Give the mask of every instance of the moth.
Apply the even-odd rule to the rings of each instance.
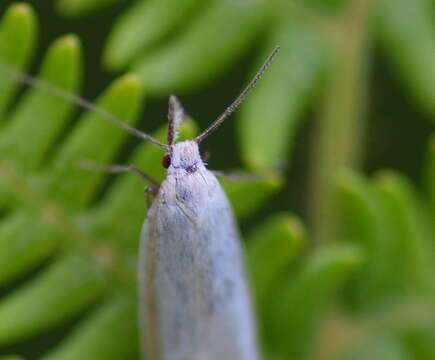
[[[240,104],[262,75],[278,50],[277,47],[245,90],[204,132],[194,139],[176,143],[178,131],[184,117],[184,111],[176,96],[170,96],[168,118],[168,143],[157,145],[167,150],[162,162],[168,172],[149,210],[141,235],[139,272],[140,295],[139,306],[142,346],[145,359],[186,360],[212,360],[217,359],[252,360],[259,359],[254,318],[243,263],[238,229],[228,200],[215,175],[206,168],[199,151],[199,144],[217,128]]]
[[[138,270],[139,292],[138,308],[141,345],[144,360],[255,360],[259,358],[256,328],[243,262],[239,233],[230,204],[214,173],[206,168],[199,151],[199,144],[212,133],[235,111],[265,72],[280,47],[276,47],[249,84],[228,108],[207,128],[197,138],[177,143],[178,135],[185,113],[178,99],[172,95],[169,100],[167,144],[161,143],[149,135],[129,126],[98,107],[79,97],[65,92],[47,83],[20,72],[14,72],[20,81],[67,99],[98,114],[133,134],[163,149],[165,153],[162,163],[167,170],[166,179],[159,185],[150,176],[134,166],[110,166],[105,169],[112,172],[133,171],[142,176],[150,185],[149,190],[155,197],[150,207],[141,233]]]

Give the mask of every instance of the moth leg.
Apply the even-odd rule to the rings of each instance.
[[[87,160],[83,160],[78,163],[79,166],[90,169],[95,169],[111,173],[126,172],[132,172],[138,174],[143,180],[149,184],[149,187],[147,187],[146,192],[153,195],[156,195],[160,186],[153,178],[134,165],[110,165],[108,166],[97,164]]]
[[[220,177],[224,177],[231,180],[238,181],[253,181],[258,180],[261,178],[259,176],[253,173],[233,173],[221,171],[217,171],[211,170],[211,171],[215,176]]]
[[[145,197],[146,207],[148,210],[150,206],[152,202],[151,196],[152,197],[157,195],[158,188],[156,189],[150,186],[147,186],[145,189]]]
[[[105,167],[108,172],[116,173],[117,172],[132,172],[138,174],[143,180],[149,184],[149,186],[145,189],[146,193],[155,196],[157,193],[160,185],[150,176],[134,165],[114,165],[110,166]]]

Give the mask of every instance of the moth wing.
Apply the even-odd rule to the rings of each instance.
[[[202,189],[196,188],[191,197],[186,195],[181,206],[177,203],[170,205],[166,199],[156,199],[142,233],[141,255],[142,259],[140,272],[144,272],[141,282],[142,287],[140,307],[144,307],[142,322],[144,348],[151,352],[148,356],[158,354],[162,359],[211,360],[219,359],[250,360],[257,359],[257,346],[251,306],[242,259],[239,235],[231,209],[224,193],[213,174],[207,171],[204,175],[207,184],[214,187],[212,191],[204,190],[209,195],[206,199],[199,193]],[[181,208],[185,207],[192,213],[196,213],[198,221],[193,221]],[[183,189],[177,188],[177,194],[183,194]],[[184,186],[179,181],[178,186]]]

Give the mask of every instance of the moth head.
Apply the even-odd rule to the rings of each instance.
[[[170,153],[166,154],[163,159],[163,165],[165,168],[178,169],[184,169],[186,172],[191,173],[195,172],[199,167],[204,166],[199,152],[198,144],[193,140],[186,140],[172,145]]]

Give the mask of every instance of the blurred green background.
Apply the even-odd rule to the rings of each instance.
[[[38,76],[70,92],[79,93],[122,119],[164,139],[168,94],[178,94],[191,117],[183,128],[182,137],[191,137],[217,117],[243,88],[276,44],[282,46],[276,60],[237,114],[202,144],[202,151],[210,153],[209,168],[254,173],[258,178],[236,181],[222,179],[240,224],[245,242],[248,271],[256,304],[264,359],[435,359],[435,139],[432,132],[435,115],[435,1],[427,0],[56,0],[20,2],[4,0],[0,4],[0,63]],[[22,87],[4,67],[0,69],[0,359],[86,360],[137,359],[135,272],[137,244],[146,209],[142,181],[129,174],[112,176],[79,168],[76,161],[85,158],[101,163],[133,163],[162,180],[161,151],[130,137],[110,124],[64,100],[38,90]]]

